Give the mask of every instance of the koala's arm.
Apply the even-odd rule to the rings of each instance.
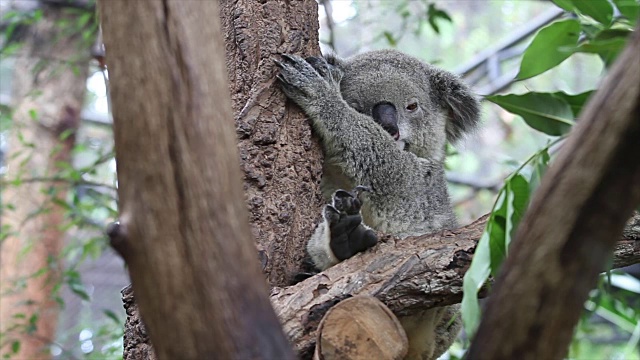
[[[406,182],[423,181],[425,174],[417,174],[413,177],[406,173],[418,168],[428,172],[432,166],[428,159],[419,159],[413,154],[399,149],[390,135],[369,116],[359,113],[345,102],[339,91],[340,70],[327,63],[324,59],[314,58],[313,65],[298,56],[285,55],[283,62],[276,62],[281,69],[278,78],[286,95],[302,108],[309,118],[316,133],[322,141],[326,155],[329,161],[337,162],[345,175],[354,180],[356,184],[368,185],[375,192],[389,193],[404,187]]]

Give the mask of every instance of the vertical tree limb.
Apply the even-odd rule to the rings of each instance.
[[[118,1],[104,0],[99,2],[109,71],[114,117],[114,133],[118,174],[121,223],[110,230],[114,245],[128,264],[138,303],[159,359],[250,358],[293,358],[291,350],[268,300],[267,287],[259,268],[249,228],[238,166],[238,157],[224,63],[224,45],[220,28],[218,1]]]
[[[625,50],[611,70],[606,80],[588,105],[558,157],[545,176],[519,228],[508,257],[494,288],[482,321],[468,354],[468,359],[560,359],[564,357],[588,293],[595,286],[598,273],[602,270],[633,208],[640,203],[640,52],[640,27],[636,29]]]
[[[273,59],[279,59],[282,53],[293,53],[305,56],[320,54],[318,35],[318,6],[315,0],[292,1],[272,0],[259,1],[251,0],[222,0],[221,5],[221,15],[225,38],[227,68],[242,167],[244,174],[244,189],[250,213],[251,228],[258,247],[268,281],[273,286],[286,286],[300,269],[305,253],[305,246],[317,224],[323,201],[320,195],[319,185],[322,169],[322,154],[318,143],[311,136],[311,129],[303,113],[295,106],[285,106],[286,99],[274,81],[277,70],[274,66]]]

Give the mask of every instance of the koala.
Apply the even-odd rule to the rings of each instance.
[[[456,221],[449,198],[444,170],[445,144],[459,139],[476,128],[479,121],[479,103],[468,87],[452,74],[395,50],[369,51],[344,60],[336,57],[313,57],[306,59],[293,55],[283,55],[282,61],[275,61],[280,70],[277,77],[286,96],[302,108],[310,120],[315,134],[320,138],[325,156],[321,189],[330,204],[324,207],[321,221],[306,246],[314,266],[321,271],[377,244],[376,231],[394,235],[401,238],[431,233],[456,227]],[[457,305],[427,310],[419,314],[399,319],[406,331],[410,346],[408,359],[435,359],[446,351],[457,335],[461,326]]]

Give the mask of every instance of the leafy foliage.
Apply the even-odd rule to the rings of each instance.
[[[521,67],[516,79],[523,80],[540,74],[558,65],[570,56],[572,48],[575,47],[578,41],[580,29],[580,24],[577,20],[571,19],[559,21],[553,23],[539,31],[535,38],[525,52],[522,59]]]
[[[550,160],[549,148],[563,139],[570,130],[588,99],[593,94],[595,90],[573,95],[562,92],[530,92],[519,95],[512,94],[488,96],[488,100],[500,106],[505,110],[520,116],[532,128],[558,138],[535,154],[507,178],[498,196],[478,245],[471,265],[464,278],[464,295],[462,303],[462,317],[467,333],[473,337],[479,323],[480,315],[477,294],[491,275],[495,276],[508,253],[509,245],[530,197],[540,181]],[[622,17],[614,18],[614,9],[608,0],[552,0],[556,5],[575,14],[578,18],[559,20],[540,30],[524,53],[516,80],[531,78],[557,66],[566,59],[577,53],[590,53],[598,55],[605,65],[609,66],[621,51],[637,20],[640,4],[635,1],[613,1]],[[624,353],[628,355],[631,348],[636,348],[640,337],[637,312],[623,302],[611,298],[611,294],[600,287],[586,304],[586,310],[596,313],[630,332],[632,337]],[[635,280],[633,289],[637,293],[640,287],[634,277],[623,277]],[[575,343],[571,351],[576,352]]]
[[[569,103],[559,96],[555,96],[549,93],[537,93],[532,92],[521,95],[516,95],[512,94],[487,96],[486,99],[500,106],[506,110],[521,116],[530,127],[553,136],[558,136],[566,134],[571,128],[574,118],[574,113]]]
[[[462,317],[467,334],[474,334],[479,324],[480,318],[480,310],[478,302],[477,293],[484,285],[490,275],[496,276],[507,254],[509,246],[516,228],[526,209],[533,187],[537,185],[549,162],[548,148],[561,140],[559,139],[536,153],[516,171],[506,179],[504,186],[499,192],[496,202],[487,221],[487,225],[483,234],[477,245],[471,265],[464,277],[463,284],[464,295],[462,303]],[[531,166],[532,170],[527,179],[524,174],[524,166]]]
[[[44,278],[53,283],[53,290],[50,296],[63,309],[66,305],[62,292],[73,293],[84,305],[94,301],[92,297],[93,289],[83,281],[80,268],[86,260],[99,258],[107,247],[102,232],[107,220],[114,218],[116,211],[115,188],[110,167],[113,160],[112,145],[101,142],[96,142],[96,138],[80,136],[72,151],[75,162],[58,161],[55,165],[58,170],[28,168],[28,163],[37,145],[28,141],[19,127],[13,125],[13,110],[7,106],[2,106],[0,116],[0,137],[6,136],[5,130],[12,130],[16,135],[17,143],[12,145],[10,155],[12,159],[21,158],[10,178],[1,173],[3,169],[0,162],[0,186],[4,191],[31,183],[38,183],[48,199],[24,221],[31,221],[44,214],[50,213],[54,205],[63,209],[63,217],[57,226],[69,235],[60,254],[51,254],[47,265],[13,281],[11,293],[20,293],[31,279]],[[118,359],[122,357],[122,316],[106,309],[101,321],[95,318],[83,320],[84,325],[91,328],[93,344],[101,346],[95,349],[83,347],[87,340],[78,343],[77,348],[69,343],[59,344],[51,339],[51,353],[61,358]],[[11,11],[4,13],[2,32],[4,39],[0,53],[0,59],[14,55],[21,47],[23,29],[42,20],[43,10],[37,9],[29,12]],[[56,23],[56,31],[64,36],[74,36],[80,38],[78,51],[85,53],[96,37],[98,25],[94,12],[81,9],[62,9],[72,15]],[[25,345],[15,338],[15,334],[35,334],[40,316],[37,311],[29,315],[22,313],[15,314],[11,323],[0,336],[0,352],[3,358],[13,358]],[[43,59],[33,71],[41,71],[48,66],[56,66],[56,71],[64,66],[70,66],[72,71],[77,71],[76,64],[59,62],[54,59]],[[12,235],[19,235],[19,229],[14,229],[8,223],[0,226],[0,243]],[[21,204],[8,203],[5,199],[0,199],[2,212],[8,216]],[[65,183],[71,190],[64,198],[53,185]],[[31,121],[40,122],[41,115],[37,109],[30,109],[27,114]],[[28,241],[20,256],[24,257],[32,251],[36,239]],[[75,135],[69,130],[58,135],[61,141]],[[36,98],[41,95],[41,91],[36,90],[27,95]],[[54,149],[49,156],[54,159],[60,149]],[[54,271],[60,271],[61,276],[50,276]],[[105,129],[105,133],[110,135],[110,129]],[[57,337],[65,337],[62,333]]]
[[[398,43],[409,31],[418,37],[424,30],[424,25],[427,24],[436,34],[440,34],[440,23],[445,22],[453,22],[448,13],[439,8],[432,1],[426,0],[413,1],[403,0],[398,2],[394,9],[396,13],[400,14],[401,18],[400,28],[395,31],[384,30],[378,37],[384,38],[390,47],[396,47]]]
[[[613,19],[614,10],[610,2],[606,0],[553,0],[556,4],[566,10],[574,13],[578,19],[566,19],[557,21],[542,29],[538,32],[524,53],[520,69],[516,79],[523,80],[540,74],[558,65],[575,53],[591,53],[599,55],[608,67],[624,47],[627,37],[632,31],[637,19],[640,6],[635,0],[626,1],[620,0],[616,2],[619,12],[625,16]]]

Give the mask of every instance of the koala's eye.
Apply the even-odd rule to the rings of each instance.
[[[416,110],[417,110],[418,106],[417,102],[412,102],[406,106],[406,110],[412,112]]]
[[[356,110],[357,112],[362,113],[363,113],[362,107],[357,103],[353,102],[349,102],[349,106]]]

